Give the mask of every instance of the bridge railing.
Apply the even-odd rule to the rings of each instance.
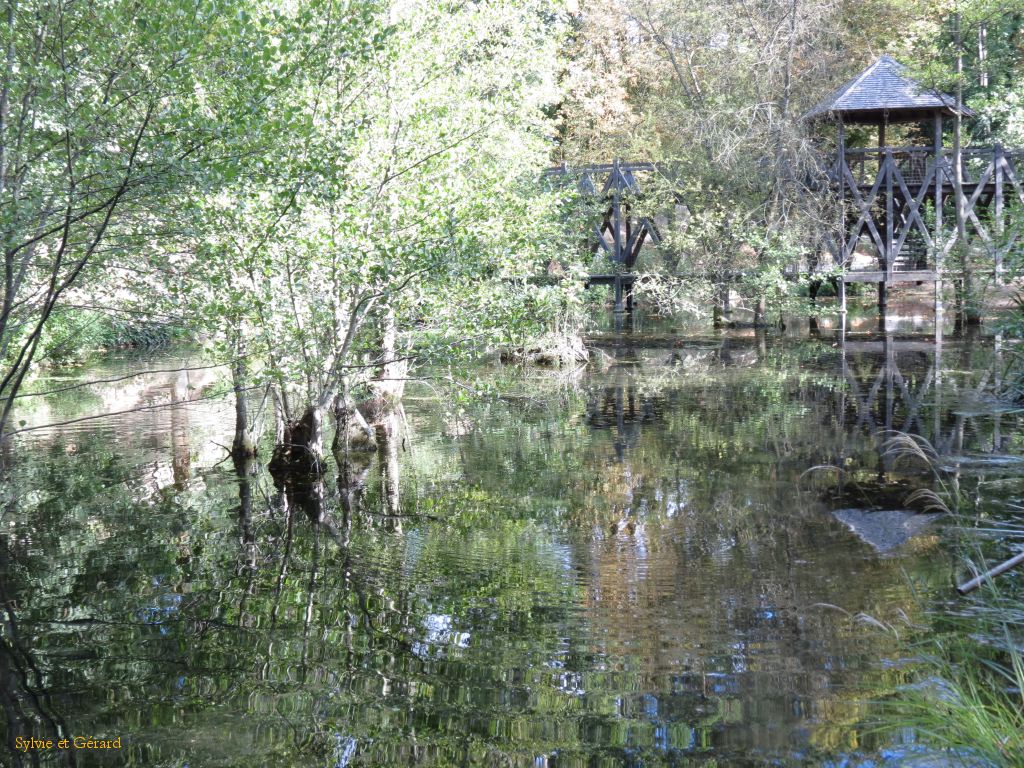
[[[844,242],[840,257],[847,271],[857,271],[856,262],[864,272],[884,271],[889,279],[893,272],[915,272],[925,270],[941,270],[942,257],[949,253],[961,235],[945,204],[936,211],[935,201],[952,202],[955,197],[955,153],[947,147],[938,152],[929,147],[883,147],[845,150],[832,167],[832,184],[839,188],[846,209]],[[996,274],[1002,272],[1002,256],[1024,237],[1024,225],[1011,209],[1024,204],[1024,148],[1008,149],[998,145],[966,148],[960,153],[960,176],[968,236],[994,253]],[[863,258],[873,251],[877,255],[878,267]]]
[[[876,180],[885,158],[886,153],[890,153],[905,182],[911,186],[919,186],[927,180],[931,163],[935,161],[935,150],[928,147],[874,147],[868,148],[847,149],[844,154],[846,167],[860,188],[870,188]],[[961,153],[962,180],[965,184],[994,183],[994,174],[985,180],[986,172],[993,169],[1000,157],[1011,162],[1014,167],[1024,165],[1024,148],[1006,148],[999,145],[964,148]],[[941,151],[943,183],[951,185],[953,181],[954,153],[949,147]],[[839,169],[834,165],[830,174],[834,184],[839,180]],[[844,182],[848,184],[850,179],[844,177]]]
[[[919,147],[910,147],[896,148],[886,147],[884,148],[854,149],[846,150],[844,159],[846,166],[858,187],[869,187],[873,185],[884,162],[886,153],[891,152],[894,161],[908,184],[920,185],[925,180],[929,164],[934,161],[934,149]],[[844,177],[844,182],[848,184],[850,179]]]

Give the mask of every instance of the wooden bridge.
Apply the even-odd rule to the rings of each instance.
[[[838,289],[841,313],[846,311],[846,284],[876,283],[880,311],[886,311],[888,287],[902,283],[934,283],[936,315],[941,314],[943,278],[950,273],[944,262],[959,243],[987,261],[977,272],[1003,279],[1005,255],[1024,241],[1024,217],[1015,214],[1024,207],[1024,150],[999,146],[969,147],[957,153],[944,145],[944,118],[971,118],[975,113],[948,95],[927,89],[909,77],[903,65],[884,55],[805,114],[808,124],[827,119],[837,124],[836,154],[824,173],[828,183],[819,190],[837,201],[836,219],[825,238],[828,247],[787,270],[786,278],[812,277],[812,298],[823,280],[833,281]],[[603,251],[614,268],[612,272],[590,274],[585,284],[613,286],[616,312],[632,311],[637,260],[645,243],[661,244],[661,235],[652,218],[633,216],[633,203],[643,195],[639,177],[662,170],[653,163],[616,161],[612,163],[548,169],[546,177],[571,177],[582,195],[602,200],[603,216],[591,234],[591,252]],[[925,126],[924,135],[931,135],[931,146],[889,146],[885,140],[889,125]],[[878,147],[848,147],[847,125],[877,126]],[[731,273],[713,276],[719,284],[719,303],[727,304],[727,285],[743,273]],[[965,244],[957,223],[959,209],[964,219]]]
[[[616,269],[614,273],[591,274],[586,281],[587,287],[595,285],[609,285],[613,287],[615,299],[614,309],[616,313],[631,312],[633,308],[633,287],[638,277],[633,271],[642,248],[647,239],[656,245],[661,243],[661,237],[653,220],[648,217],[634,217],[631,212],[632,202],[642,194],[637,174],[656,171],[656,165],[648,162],[623,162],[617,159],[609,164],[600,164],[571,168],[564,164],[546,171],[546,177],[569,177],[575,180],[578,191],[584,196],[600,198],[605,203],[602,222],[594,225],[592,253],[602,250]]]

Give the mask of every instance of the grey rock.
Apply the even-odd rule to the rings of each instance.
[[[919,514],[904,510],[869,510],[852,508],[832,511],[833,516],[845,525],[862,540],[882,555],[890,555],[914,537],[927,532],[940,514]]]

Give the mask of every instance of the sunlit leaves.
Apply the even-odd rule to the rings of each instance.
[[[339,385],[339,370],[355,384],[372,374],[377,341],[377,312],[395,311],[403,349],[422,360],[461,349],[480,351],[500,337],[536,328],[538,318],[523,309],[540,310],[527,288],[509,279],[530,275],[562,233],[552,224],[558,208],[543,200],[536,182],[549,150],[543,108],[554,100],[558,25],[533,2],[510,1],[458,8],[425,0],[386,9],[372,4],[322,5],[317,12],[294,17],[292,35],[283,33],[278,19],[263,30],[264,44],[257,57],[288,60],[305,36],[317,42],[286,76],[268,75],[272,84],[246,83],[238,95],[266,93],[256,120],[233,133],[245,152],[210,166],[208,192],[196,201],[197,232],[193,258],[182,275],[182,291],[223,351],[228,340],[246,336],[246,350],[261,361],[265,373],[298,389],[303,400],[319,400]],[[349,327],[358,332],[346,347]]]

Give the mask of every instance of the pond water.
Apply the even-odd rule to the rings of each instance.
[[[853,333],[841,339],[824,320],[815,328],[792,322],[784,333],[731,332],[684,340],[643,331],[603,336],[607,367],[567,375],[478,370],[471,374],[501,396],[453,400],[435,379],[410,388],[402,444],[346,474],[304,489],[278,490],[263,469],[240,478],[220,447],[231,439],[231,406],[197,357],[125,358],[33,383],[33,390],[64,390],[25,401],[18,415],[26,428],[142,406],[145,410],[24,432],[8,452],[0,533],[0,664],[8,765],[397,766],[927,765],[928,753],[912,731],[878,732],[876,704],[915,678],[915,665],[896,633],[948,600],[959,568],[941,518],[866,514],[867,509],[899,510],[907,492],[927,481],[918,464],[882,455],[878,429],[906,429],[929,438],[944,455],[964,457],[955,476],[993,515],[1024,493],[1011,455],[1024,453],[1021,416],[994,408],[991,393],[1003,372],[1002,345],[992,340]],[[120,749],[15,750],[17,737],[120,739]],[[74,390],[75,381],[119,379]]]

